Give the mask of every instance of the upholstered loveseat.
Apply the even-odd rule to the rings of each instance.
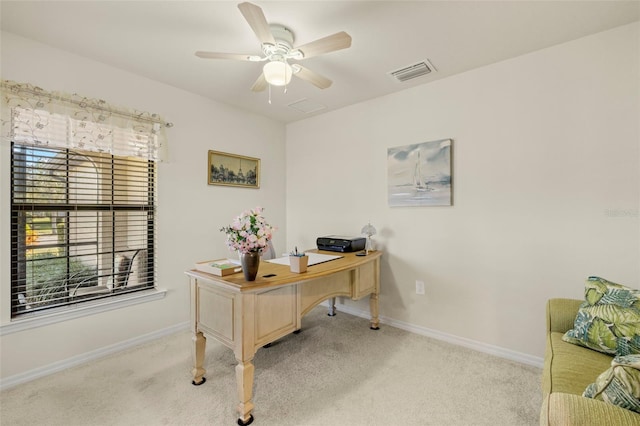
[[[585,389],[610,367],[614,356],[564,341],[561,337],[572,328],[582,301],[570,299],[550,299],[547,305],[547,339],[542,381],[543,401],[539,425],[565,425],[588,426],[619,425],[640,426],[640,414],[598,399],[593,399],[581,396]]]

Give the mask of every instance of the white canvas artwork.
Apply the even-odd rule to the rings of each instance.
[[[388,168],[388,198],[389,206],[452,206],[451,151],[451,139],[433,141],[391,148],[388,148],[387,160]]]

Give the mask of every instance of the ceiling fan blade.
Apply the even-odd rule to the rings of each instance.
[[[255,61],[256,56],[244,54],[222,53],[215,52],[197,51],[195,55],[201,58],[210,59],[226,59],[246,61]]]
[[[266,89],[268,83],[267,82],[265,78],[264,73],[261,73],[261,74],[250,89],[255,92],[260,92]]]
[[[319,88],[324,89],[330,87],[333,82],[327,78],[304,67],[297,64],[292,66],[294,69],[294,75],[304,80],[309,82]]]
[[[275,44],[275,40],[271,32],[269,25],[261,8],[258,6],[248,2],[243,2],[237,6],[250,26],[262,44],[266,43]]]
[[[350,35],[343,31],[314,41],[298,47],[294,50],[298,50],[302,52],[305,58],[311,57],[343,49],[350,47],[352,39]]]

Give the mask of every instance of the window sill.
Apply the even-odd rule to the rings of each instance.
[[[46,326],[60,322],[83,317],[138,304],[162,299],[166,296],[167,290],[161,290],[153,289],[153,290],[137,292],[101,300],[91,303],[83,304],[77,307],[65,307],[57,310],[44,313],[35,313],[31,315],[25,315],[19,318],[15,319],[11,322],[0,326],[0,336],[6,335],[30,329]]]

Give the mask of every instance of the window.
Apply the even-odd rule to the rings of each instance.
[[[11,244],[12,250],[12,316],[154,287],[154,283],[155,163],[149,160],[65,149],[30,147],[13,143],[12,150]]]
[[[155,269],[156,164],[163,141],[159,140],[161,126],[171,126],[155,115],[111,107],[100,100],[93,100],[44,91],[31,85],[3,81],[2,139],[11,143],[11,316],[15,319],[39,312],[72,308],[103,299],[155,288]]]

